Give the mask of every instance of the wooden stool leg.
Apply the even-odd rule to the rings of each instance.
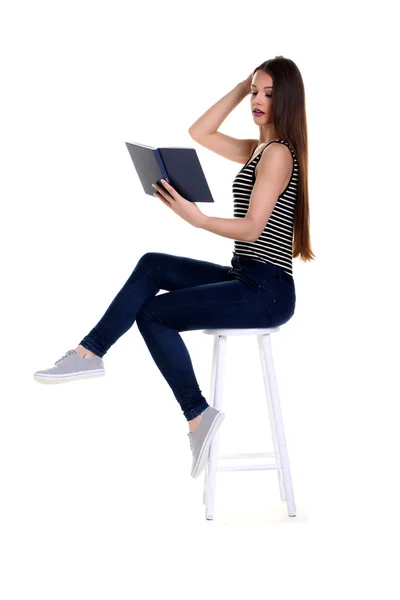
[[[282,475],[284,487],[284,492],[289,516],[296,516],[296,510],[288,455],[282,415],[275,372],[271,348],[270,335],[258,335],[261,362],[263,366],[264,383],[271,393],[267,394],[271,423],[272,434],[274,439],[274,447],[277,459],[282,466]]]
[[[227,337],[222,335],[216,335],[214,339],[214,345],[212,371],[211,391],[210,394],[213,407],[222,411],[223,390]],[[203,500],[205,500],[206,508],[206,520],[212,520],[214,515],[216,476],[218,458],[219,430],[215,435],[210,446],[208,463],[205,476]]]

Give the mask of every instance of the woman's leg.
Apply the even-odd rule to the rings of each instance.
[[[161,289],[171,291],[195,286],[207,283],[213,283],[228,280],[228,273],[231,267],[191,258],[155,252],[150,252],[143,255],[139,260],[135,268],[100,320],[87,335],[81,340],[80,345],[87,350],[102,358],[108,350],[134,323],[138,312],[145,302],[158,294]]]
[[[245,281],[228,276],[224,279],[224,271],[221,271],[221,281],[178,290],[151,298],[142,306],[136,317],[137,325],[156,364],[172,390],[182,409],[185,418],[189,421],[196,418],[207,408],[208,404],[200,390],[186,345],[178,332],[203,329],[236,327],[243,328],[259,326],[257,318],[265,309],[267,303],[271,303],[274,297],[274,287],[271,281],[271,287],[259,285],[256,281],[247,279]]]

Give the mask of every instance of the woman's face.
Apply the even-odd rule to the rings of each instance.
[[[253,77],[251,85],[251,110],[258,109],[265,114],[258,114],[253,112],[254,121],[260,126],[271,122],[272,118],[273,83],[272,77],[268,74],[262,71],[257,71]]]

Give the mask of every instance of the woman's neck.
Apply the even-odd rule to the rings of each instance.
[[[271,141],[277,139],[277,137],[273,124],[268,124],[270,125],[261,126],[260,129],[259,144],[269,143]]]

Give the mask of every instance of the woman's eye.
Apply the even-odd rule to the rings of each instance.
[[[251,95],[255,95],[258,93],[254,92],[251,92]],[[268,97],[272,97],[272,95],[266,94],[264,94]]]

